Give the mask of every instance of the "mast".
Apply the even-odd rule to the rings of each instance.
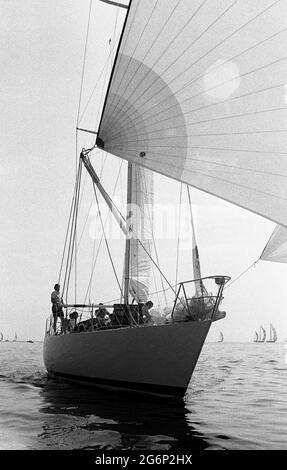
[[[126,236],[125,258],[124,275],[124,302],[127,306],[129,303],[129,289],[130,267],[130,253],[131,239],[129,235],[130,231],[132,231],[132,227],[129,226],[129,220],[131,216],[131,207],[132,185],[132,165],[129,161],[128,165],[127,180],[127,222],[128,232]]]

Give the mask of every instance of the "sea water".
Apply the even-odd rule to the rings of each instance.
[[[190,452],[197,450],[287,450],[287,350],[284,343],[205,343],[184,400],[177,400],[139,395],[132,392],[110,392],[74,385],[48,378],[42,360],[43,343],[1,342],[0,347],[0,450],[66,450],[89,449],[101,451],[142,450],[176,452],[183,449]]]

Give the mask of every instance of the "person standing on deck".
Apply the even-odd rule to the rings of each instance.
[[[66,307],[63,303],[63,301],[60,295],[60,287],[59,283],[54,285],[54,290],[51,294],[52,310],[54,322],[53,327],[54,325],[54,332],[56,333],[57,318],[59,317],[61,321],[62,331],[64,328],[64,316],[63,307]]]

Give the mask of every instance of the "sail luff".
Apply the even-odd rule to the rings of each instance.
[[[103,147],[103,142],[99,135],[99,133],[104,115],[111,86],[114,75],[120,49],[124,35],[125,30],[127,23],[128,15],[129,17],[130,8],[132,1],[133,0],[130,0],[127,10],[126,16],[124,22],[121,34],[117,48],[115,56],[108,85],[104,101],[101,115],[98,128],[96,140],[96,145],[100,147]]]

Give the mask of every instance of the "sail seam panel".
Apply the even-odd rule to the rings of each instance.
[[[268,176],[275,176],[285,178],[287,177],[287,172],[286,174],[280,173],[276,173],[268,171],[260,170],[257,168],[252,168],[242,167],[234,165],[229,165],[225,163],[222,163],[218,161],[214,161],[210,160],[210,161],[202,159],[197,159],[189,156],[189,160],[192,161],[196,162],[211,165],[215,165],[224,168],[236,169],[242,171],[251,172],[254,174],[264,174]],[[180,159],[177,154],[173,155],[172,154],[168,154],[168,156],[173,158],[174,159]],[[154,155],[165,157],[167,155],[165,154],[159,153],[157,152],[153,152]],[[184,171],[188,171],[188,167],[184,167]],[[162,164],[163,162],[162,161],[158,161],[158,163]],[[129,152],[134,149],[132,149],[128,148]],[[196,168],[195,170],[190,170],[196,172],[197,172]],[[168,166],[171,163],[167,163]],[[210,169],[211,172],[214,169]],[[272,154],[271,150],[269,153]],[[176,168],[180,168],[179,166]]]
[[[207,109],[213,107],[220,106],[223,104],[238,100],[252,96],[255,96],[261,93],[268,91],[285,87],[286,83],[280,83],[280,84],[268,87],[263,89],[257,90],[241,95],[233,97],[217,102],[204,105],[197,108],[190,109],[190,111],[186,111],[185,114],[187,116],[195,112]],[[115,133],[111,132],[109,134],[110,138],[118,137],[119,133],[125,132],[124,134],[128,132],[133,126],[125,126],[125,121],[121,121],[121,130],[123,127],[123,131],[119,131]],[[161,115],[163,113],[165,113],[174,107],[174,104],[171,107],[165,108],[157,113],[153,114],[150,117],[154,118]],[[187,103],[192,98],[188,98],[178,102],[180,106]],[[155,121],[155,124],[161,123],[166,121],[170,119],[170,117],[163,119]],[[150,112],[150,108],[149,110],[143,111],[142,116],[143,116]],[[173,119],[181,115],[177,115],[173,114]],[[147,120],[149,117],[147,115]]]
[[[206,94],[206,93],[214,90],[234,80],[234,78],[239,79],[267,68],[273,65],[281,62],[286,60],[287,56],[278,59],[277,60],[263,65],[258,68],[254,69],[243,74],[240,74],[213,87],[204,90],[204,91],[192,96],[185,100],[181,102],[176,102],[181,105],[185,102]],[[150,113],[154,108],[158,108],[159,105],[165,101],[163,100],[156,103],[150,108],[148,110]],[[106,121],[106,125],[108,125],[109,114],[107,113]],[[113,120],[116,120],[117,116],[118,115],[113,115],[113,111],[112,113],[113,117]],[[176,105],[174,105],[167,109],[169,110],[171,109]],[[137,119],[133,120],[133,124],[134,124],[138,121],[135,120]],[[129,119],[131,119],[132,115],[129,115]],[[167,112],[166,108],[164,111]],[[144,115],[142,113],[141,117]],[[127,110],[125,110],[126,114]],[[124,124],[124,122],[121,123]],[[177,90],[180,91],[182,90]]]
[[[240,0],[235,0],[232,5],[227,8],[224,13],[219,16],[213,23],[209,25],[206,29],[199,37],[194,40],[193,45],[197,42],[198,39],[217,21],[235,4]],[[175,36],[166,47],[165,51],[167,51],[170,46],[172,45],[175,40],[177,36]],[[146,78],[150,71],[146,73],[146,74],[141,80],[138,85],[139,86]],[[152,43],[151,50],[154,45],[159,36],[159,33]],[[183,29],[187,26],[194,16],[192,16],[185,24]],[[201,4],[201,6],[196,10],[196,14],[206,2],[206,0]],[[137,86],[132,93],[126,98],[129,99],[136,90]],[[153,69],[157,62],[154,62],[150,69]],[[161,30],[161,31],[164,29],[165,25],[164,26]],[[155,83],[153,82],[152,82],[151,86]],[[145,57],[146,59],[146,56],[144,56],[143,61]],[[181,34],[181,30],[179,34]],[[168,22],[169,18],[167,21]]]
[[[272,38],[285,31],[286,31],[286,28],[285,28],[279,32],[277,32],[269,37],[264,39],[258,43],[249,47],[247,49],[223,62],[223,65],[225,62],[229,62],[242,55],[246,52],[254,48]],[[203,78],[203,75],[198,75],[200,76],[196,77],[186,84],[181,88],[175,91],[177,93],[181,91],[195,82],[201,78]],[[172,81],[179,77],[188,70],[192,68],[192,67],[197,61],[193,64],[192,64],[180,74],[175,77]],[[148,88],[144,90],[143,94],[150,89]],[[214,67],[212,70],[214,71],[217,67]],[[260,15],[257,15],[254,19],[258,17]],[[212,87],[211,89],[205,91],[209,91],[213,89]],[[278,2],[275,2],[275,3],[270,6],[272,6]],[[173,82],[169,82],[168,85],[169,85]],[[221,84],[217,86],[221,86],[223,84]],[[262,12],[261,13],[265,12],[265,10]],[[228,82],[224,82],[222,83],[226,83]],[[270,8],[269,6],[267,9]],[[242,27],[238,28],[241,29]],[[151,87],[153,84],[152,82]],[[112,101],[111,104],[112,106]]]
[[[161,32],[164,30],[168,23],[172,15],[177,8],[181,2],[181,0],[179,0],[175,6],[165,22],[151,44],[150,48],[146,53],[144,57],[145,58],[152,49],[155,46],[153,46],[156,41],[160,36]],[[133,57],[139,43],[139,40],[133,52],[130,56],[129,65],[131,60]],[[134,74],[131,78],[131,80],[132,80],[138,71],[141,66],[141,63],[138,68]],[[205,4],[208,0],[204,0],[201,5],[195,13]],[[157,0],[155,5],[152,11],[152,14],[157,5],[159,0]],[[110,107],[114,104],[114,100],[112,99],[110,103]],[[128,89],[129,84],[127,84],[126,89],[125,87],[124,92]],[[119,88],[121,84],[123,77],[122,78],[119,83]],[[119,102],[117,104],[116,102],[115,110],[117,107]],[[173,40],[169,43],[172,44]],[[191,19],[187,22],[188,25],[188,23]],[[139,7],[139,3],[138,1],[138,5]],[[128,37],[126,37],[127,41]],[[192,17],[193,18],[194,14]]]

